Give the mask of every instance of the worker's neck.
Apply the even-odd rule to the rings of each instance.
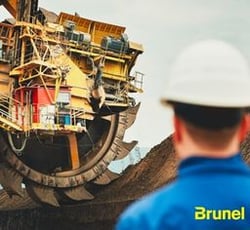
[[[180,144],[176,143],[175,145],[176,151],[181,160],[182,159],[183,159],[194,156],[206,157],[215,158],[225,158],[230,157],[234,155],[239,152],[239,143],[237,139],[233,139],[229,144],[222,148],[219,148],[215,146],[213,146],[199,145],[193,142],[184,142]]]

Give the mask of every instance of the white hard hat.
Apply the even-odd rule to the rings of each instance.
[[[222,41],[212,40],[205,40],[207,41],[202,41],[188,47],[179,57],[173,66],[165,92],[162,101],[166,103],[170,101],[199,105],[218,107],[233,107],[237,108],[250,106],[250,72],[248,64],[246,60],[238,50],[229,44]]]

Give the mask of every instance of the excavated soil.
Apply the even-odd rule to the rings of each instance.
[[[98,186],[92,186],[88,188],[97,198],[90,202],[85,202],[76,206],[70,206],[58,208],[44,207],[40,207],[34,203],[27,197],[21,200],[16,197],[14,198],[19,205],[14,208],[20,208],[20,210],[10,211],[0,211],[0,229],[6,230],[51,229],[69,229],[108,230],[113,228],[117,218],[124,208],[133,201],[165,184],[170,182],[175,179],[176,175],[177,159],[174,153],[172,142],[172,137],[170,136],[160,144],[151,149],[145,158],[141,162],[134,166],[127,168],[121,177],[107,186],[102,187]],[[250,164],[250,135],[241,147],[245,161]],[[8,199],[6,195],[3,191],[0,195],[0,208],[2,208],[13,205],[13,200]],[[25,209],[21,208],[28,207]]]

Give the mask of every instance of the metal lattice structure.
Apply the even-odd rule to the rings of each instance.
[[[0,183],[9,195],[22,195],[21,187],[24,183],[27,191],[34,200],[56,206],[75,200],[93,199],[93,195],[86,190],[86,183],[107,184],[119,176],[109,171],[107,167],[111,161],[125,157],[138,142],[134,141],[130,143],[123,142],[125,131],[133,124],[139,107],[136,103],[133,94],[142,92],[143,73],[138,72],[132,77],[131,72],[138,56],[144,51],[142,45],[129,40],[125,32],[125,27],[100,22],[65,13],[58,16],[42,8],[38,9],[38,0],[32,0],[10,1],[0,1],[13,16],[15,20],[6,20],[0,23],[0,132],[0,142],[3,147],[0,153]]]

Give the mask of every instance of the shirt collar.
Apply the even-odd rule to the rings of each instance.
[[[182,176],[191,173],[200,173],[203,171],[209,172],[209,171],[213,172],[233,170],[244,171],[250,171],[247,166],[242,159],[241,154],[242,153],[236,153],[235,155],[225,158],[213,158],[196,156],[187,158],[181,161],[179,167],[179,175]]]

